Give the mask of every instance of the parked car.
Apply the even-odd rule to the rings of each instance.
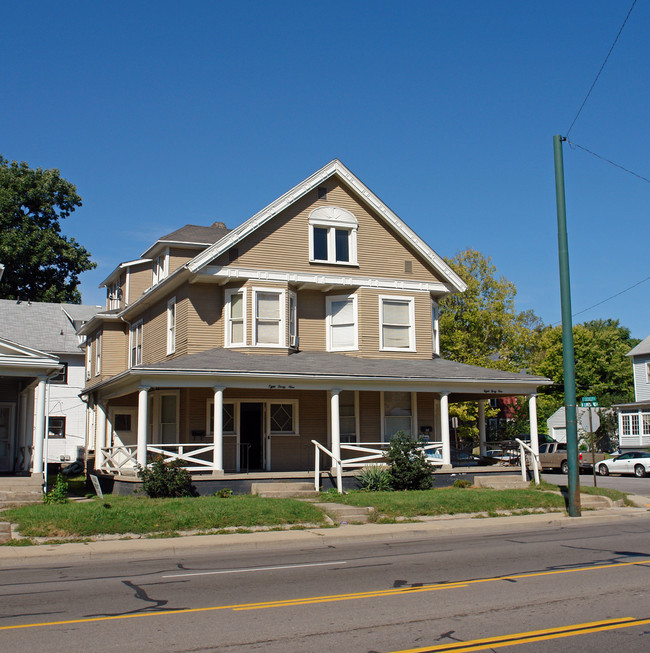
[[[561,443],[555,442],[549,443],[547,442],[539,445],[539,456],[540,466],[544,469],[559,471],[565,474],[568,473],[568,456],[566,443]],[[579,469],[583,471],[592,469],[592,462],[595,458],[597,470],[600,462],[605,459],[606,455],[602,453],[582,452],[578,452],[578,459]]]
[[[650,453],[646,452],[635,451],[625,453],[597,464],[597,470],[600,475],[607,476],[610,474],[633,474],[638,477],[644,477],[650,473]]]

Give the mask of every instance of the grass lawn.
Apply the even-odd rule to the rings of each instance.
[[[323,523],[323,514],[311,504],[291,499],[273,499],[254,496],[237,496],[228,498],[206,497],[167,499],[111,496],[104,500],[96,499],[86,502],[71,502],[64,504],[35,504],[3,511],[3,518],[16,524],[21,535],[31,537],[84,537],[101,534],[144,533],[169,532],[188,530],[212,530],[230,527],[279,526],[301,523]]]
[[[483,488],[443,488],[430,490],[403,492],[352,492],[346,495],[327,494],[327,500],[357,506],[373,506],[377,512],[390,517],[415,517],[419,515],[435,515],[485,512],[494,513],[503,511],[544,509],[547,510],[565,510],[565,502],[562,496],[533,489],[509,490],[498,490]]]

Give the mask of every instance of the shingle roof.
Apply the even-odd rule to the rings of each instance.
[[[300,352],[285,356],[278,355],[248,354],[226,349],[216,348],[204,352],[193,354],[154,364],[137,366],[136,370],[179,371],[204,371],[227,372],[293,374],[300,376],[339,376],[426,380],[473,380],[538,383],[541,385],[548,382],[547,378],[520,373],[508,372],[458,363],[443,358],[425,359],[382,359],[357,357],[325,352]]]
[[[75,334],[75,325],[88,320],[103,308],[98,306],[36,302],[18,302],[14,300],[0,300],[0,336],[12,341],[40,351],[57,354],[66,353],[80,353],[78,338]]]
[[[627,355],[630,356],[650,354],[650,334],[640,343],[630,351]]]
[[[188,224],[158,239],[158,241],[171,241],[187,243],[196,243],[213,244],[219,240],[232,230],[225,227],[225,224],[217,222],[210,226],[204,226]]]

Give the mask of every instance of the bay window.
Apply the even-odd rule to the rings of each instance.
[[[285,291],[279,290],[254,289],[254,309],[255,313],[254,344],[258,346],[284,347],[286,342],[285,327]]]
[[[130,367],[133,367],[142,363],[142,347],[143,325],[142,319],[131,326],[130,335],[130,357],[129,359]]]

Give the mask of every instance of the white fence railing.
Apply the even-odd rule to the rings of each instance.
[[[520,459],[522,478],[525,482],[527,479],[527,463],[529,459],[532,463],[535,484],[539,485],[540,481],[539,470],[539,455],[529,446],[516,437],[515,440],[519,445],[520,451]]]
[[[171,444],[147,444],[147,457],[153,456],[161,456],[165,462],[179,460],[183,462],[183,467],[189,471],[205,471],[213,469],[214,444],[175,443]],[[100,469],[110,473],[116,473],[133,472],[137,467],[137,445],[124,445],[116,447],[106,447],[101,449],[103,460]]]
[[[137,449],[137,445],[124,445],[116,447],[103,447],[101,450],[103,461],[100,467],[101,470],[111,473],[121,473],[127,470],[131,472],[136,469],[137,461],[136,457]]]
[[[335,457],[333,453],[316,440],[311,440],[315,448],[314,483],[315,489],[318,490],[320,485],[320,453],[323,453],[331,459],[331,467],[335,469],[337,478],[337,491],[342,494],[342,470],[346,469],[352,469],[375,465],[381,465],[386,464],[385,455],[390,443],[386,442],[354,443],[340,443],[341,459]],[[442,443],[429,443],[421,447],[427,456],[428,462],[433,465],[443,465],[442,452]],[[356,452],[360,454],[355,457],[343,458],[343,451]]]

